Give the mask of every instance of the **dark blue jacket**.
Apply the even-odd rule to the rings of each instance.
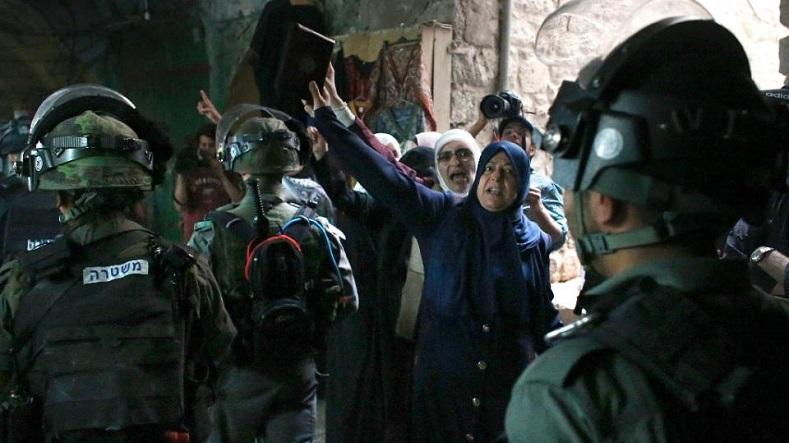
[[[505,411],[513,385],[528,363],[543,348],[542,337],[554,320],[555,312],[550,303],[548,257],[550,238],[522,214],[521,204],[529,188],[529,159],[518,146],[507,142],[493,143],[483,152],[469,197],[462,199],[447,193],[436,192],[414,182],[338,122],[329,107],[316,111],[316,125],[347,172],[355,176],[373,197],[386,206],[413,232],[419,243],[425,265],[426,277],[420,313],[413,387],[413,433],[415,441],[436,442],[458,442],[472,437],[476,441],[491,441],[503,432]],[[499,213],[491,213],[482,208],[476,198],[476,189],[485,166],[492,156],[501,151],[506,152],[520,177],[518,197],[511,207]]]

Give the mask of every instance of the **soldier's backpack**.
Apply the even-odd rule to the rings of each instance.
[[[305,205],[299,209],[294,217],[273,234],[269,234],[268,221],[257,222],[265,226],[257,228],[234,214],[222,211],[210,212],[206,218],[218,226],[224,226],[233,236],[246,242],[243,275],[244,279],[243,286],[235,290],[237,296],[226,298],[228,309],[238,330],[236,353],[243,360],[258,360],[262,357],[285,353],[294,354],[322,347],[327,329],[334,319],[342,293],[342,277],[338,264],[338,251],[324,225],[316,219],[313,206]],[[313,231],[319,233],[318,249],[328,257],[317,274],[308,271],[305,256],[305,241],[313,235]]]

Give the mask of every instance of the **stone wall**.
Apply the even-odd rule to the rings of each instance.
[[[779,70],[781,74],[789,76],[789,36],[786,36],[781,39],[779,49],[779,63],[780,67]],[[780,0],[780,23],[789,29],[789,0]],[[789,84],[789,78],[784,78],[784,84]],[[789,34],[789,30],[784,29],[784,35]]]
[[[255,30],[261,12],[268,1],[240,0],[200,0],[199,3],[205,36],[205,46],[211,68],[209,89],[207,91],[219,108],[223,109],[227,98],[229,85],[236,68],[246,52]]]
[[[454,25],[452,47],[452,109],[450,118],[452,127],[468,127],[477,119],[479,102],[484,95],[497,92],[498,84],[500,0],[405,0],[394,2],[387,0],[326,0],[319,2],[324,9],[329,30],[334,35],[407,26],[434,20]],[[779,71],[778,42],[789,33],[779,22],[780,17],[789,26],[789,0],[698,0],[719,22],[731,29],[742,42],[751,61],[754,78],[761,89],[776,88],[785,81]],[[521,94],[526,110],[533,113],[531,119],[541,127],[547,122],[547,111],[561,81],[572,77],[572,73],[555,71],[537,60],[533,46],[537,31],[544,18],[567,0],[512,0],[513,7],[510,55],[509,87]],[[266,2],[247,0],[201,0],[206,37],[206,46],[213,68],[211,72],[211,91],[221,104],[232,72],[216,66],[235,66],[244,52],[253,32],[259,14]],[[575,277],[580,269],[570,241],[566,247],[552,255],[554,281],[563,281]],[[781,44],[781,72],[789,75],[789,36]],[[550,176],[553,162],[540,152],[535,160],[536,168]],[[491,140],[491,128],[487,128],[478,138],[483,145]]]
[[[468,127],[477,119],[479,102],[485,95],[498,92],[500,0],[458,0],[453,44],[452,127]],[[535,113],[528,117],[542,127],[547,119],[547,110],[561,80],[560,76],[552,74],[549,68],[537,60],[533,48],[533,42],[542,20],[559,6],[557,0],[513,0],[510,55],[509,88],[519,93],[523,99],[525,111]],[[567,245],[551,255],[552,278],[553,282],[570,280],[578,276],[580,267],[570,239]],[[534,161],[535,169],[550,176],[551,162],[547,155],[539,152]],[[490,142],[492,135],[492,124],[477,137],[482,146]]]
[[[479,100],[486,94],[496,92],[498,72],[498,58],[499,0],[457,0],[457,11],[454,23],[452,125],[456,127],[467,127],[476,120]],[[789,0],[700,0],[702,4],[718,22],[729,28],[740,39],[750,59],[754,78],[759,88],[772,89],[782,85],[785,79],[779,72],[778,41],[789,33],[779,22],[779,1],[785,25],[789,26]],[[562,80],[571,78],[572,74],[553,70],[538,60],[532,47],[541,22],[565,0],[513,0],[513,8],[510,58],[509,87],[522,96],[526,110],[534,113],[531,118],[542,128],[546,122],[548,109]],[[579,265],[571,243],[551,256],[554,281],[565,281],[578,275]],[[536,169],[550,175],[552,171],[552,161],[540,152],[535,160]],[[789,37],[782,44],[782,72],[789,75]],[[482,144],[490,140],[490,128],[478,138]]]
[[[380,30],[399,27],[401,24],[407,27],[412,25],[424,23],[435,20],[444,23],[452,23],[455,9],[455,0],[402,0],[398,1],[384,0],[323,0],[323,6],[331,33],[335,35],[357,32]]]
[[[200,0],[198,4],[201,10],[200,16],[203,22],[206,49],[212,68],[210,78],[210,93],[219,106],[225,104],[229,83],[233,76],[235,68],[244,56],[253,35],[259,17],[268,0]],[[434,20],[444,23],[451,23],[454,15],[455,0],[406,0],[394,2],[387,0],[298,0],[299,3],[315,4],[323,9],[330,34],[334,35],[394,28],[428,22]]]
[[[789,32],[780,22],[782,5],[786,0],[731,0],[727,1],[713,0],[698,0],[713,16],[716,21],[731,30],[743,45],[750,61],[753,79],[760,89],[775,89],[781,87],[784,82],[784,78],[779,69],[779,41],[786,36]]]

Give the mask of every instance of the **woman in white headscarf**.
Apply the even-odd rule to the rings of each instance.
[[[463,197],[467,195],[473,183],[481,150],[473,136],[464,129],[453,129],[443,133],[436,143],[435,148],[435,161],[439,182],[443,190],[448,191]]]

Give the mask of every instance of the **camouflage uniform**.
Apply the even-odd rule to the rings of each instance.
[[[269,443],[288,442],[310,442],[314,439],[317,386],[313,349],[274,349],[258,363],[246,362],[239,352],[234,352],[235,359],[227,361],[221,370],[217,405],[215,409],[216,426],[209,442],[253,442],[257,438]],[[188,244],[209,260],[233,318],[245,318],[249,313],[235,307],[238,301],[249,295],[243,281],[248,239],[240,238],[224,226],[219,226],[210,219],[196,223],[194,233]],[[268,147],[279,146],[272,142],[233,158],[231,164],[236,173],[251,172],[255,175],[271,174],[270,180],[294,166],[296,158],[275,157],[284,151]],[[264,214],[269,223],[269,234],[275,234],[300,211],[302,198],[292,199],[292,192],[285,187],[276,195],[262,195]],[[307,281],[321,278],[329,258],[319,230],[310,225],[311,235],[301,241]],[[340,253],[338,264],[343,280],[343,296],[352,301],[346,307],[355,309],[357,297],[355,284],[350,267],[341,244],[344,235],[323,217],[317,217]],[[247,192],[241,202],[217,209],[238,217],[252,226],[258,210],[254,180],[249,180]],[[263,119],[256,130],[269,134],[287,129],[279,119]]]

